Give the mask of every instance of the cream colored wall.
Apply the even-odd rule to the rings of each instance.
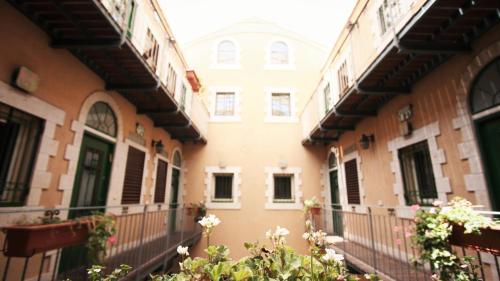
[[[325,57],[325,52],[320,48],[286,31],[266,22],[252,21],[238,24],[200,39],[186,46],[185,51],[188,61],[196,69],[202,81],[204,88],[201,95],[208,104],[211,87],[224,86],[241,88],[241,121],[228,123],[209,123],[208,145],[202,147],[187,145],[185,149],[187,190],[185,202],[194,202],[204,199],[205,182],[205,167],[210,166],[218,166],[221,162],[229,167],[241,167],[241,209],[231,210],[221,210],[209,209],[208,213],[213,213],[220,217],[223,223],[215,229],[211,242],[229,245],[233,257],[239,257],[247,254],[242,242],[258,240],[265,243],[265,231],[278,225],[288,228],[291,232],[289,239],[291,245],[303,252],[306,248],[306,244],[301,237],[304,229],[304,218],[301,210],[265,210],[266,198],[265,167],[271,166],[278,167],[280,161],[285,161],[288,167],[298,167],[302,169],[301,178],[302,200],[313,196],[320,197],[320,170],[324,156],[325,147],[306,148],[301,145],[301,126],[299,122],[289,123],[266,123],[266,88],[295,88],[297,100],[297,112],[301,111],[319,75],[319,71]],[[212,69],[214,44],[223,38],[233,39],[240,48],[240,69],[230,70]],[[293,51],[295,70],[265,70],[267,49],[270,42],[276,39],[285,39]],[[203,255],[202,249],[206,243],[200,243],[192,255]]]

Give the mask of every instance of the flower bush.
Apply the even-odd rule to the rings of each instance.
[[[183,258],[180,264],[180,272],[172,275],[162,275],[152,276],[152,281],[191,281],[224,280],[238,281],[247,280],[315,280],[319,281],[340,280],[358,280],[355,276],[349,275],[343,264],[343,256],[338,254],[332,249],[328,248],[329,245],[326,240],[326,233],[320,231],[315,231],[310,222],[306,222],[307,231],[302,237],[309,242],[311,252],[310,256],[299,255],[293,249],[286,245],[286,237],[291,233],[285,228],[278,226],[273,230],[267,230],[266,236],[272,244],[272,248],[267,248],[257,242],[244,244],[250,255],[236,261],[232,260],[229,256],[230,250],[224,245],[209,245],[206,250],[207,258],[191,258],[186,247],[179,246],[177,251]],[[210,214],[199,222],[203,227],[204,234],[209,237],[214,227],[220,223],[220,219]]]
[[[477,266],[473,263],[474,258],[469,256],[459,257],[453,250],[449,242],[449,238],[452,232],[452,224],[462,225],[465,229],[465,233],[475,233],[480,234],[480,228],[493,226],[494,222],[489,218],[479,214],[472,208],[472,204],[466,200],[461,198],[455,198],[446,206],[442,206],[441,202],[435,202],[433,207],[428,210],[422,209],[417,206],[412,206],[412,209],[416,211],[415,222],[416,223],[415,232],[412,238],[419,254],[419,262],[429,262],[434,273],[432,276],[433,280],[458,280],[465,281],[480,280],[476,271]]]
[[[96,213],[87,218],[91,220],[91,227],[89,233],[89,237],[86,246],[88,250],[88,255],[89,259],[92,264],[101,264],[104,259],[106,255],[108,246],[113,247],[117,243],[116,232],[116,223],[114,215],[107,215],[99,213]]]

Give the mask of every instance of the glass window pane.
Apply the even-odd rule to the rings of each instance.
[[[288,93],[273,93],[272,96],[272,116],[291,116],[290,103],[290,94]]]
[[[225,92],[223,93],[217,93],[216,96],[215,115],[218,116],[233,116],[234,114],[235,100],[235,94],[233,93],[229,93]]]
[[[117,132],[116,118],[112,110],[109,105],[103,102],[98,102],[93,105],[88,114],[86,121],[86,125],[101,132],[110,136],[115,137]]]
[[[477,113],[490,108],[497,105],[500,105],[500,59],[496,59],[484,68],[481,72],[476,79],[472,88],[471,101],[472,113]]]
[[[236,47],[234,43],[230,41],[226,40],[219,43],[217,51],[217,63],[222,64],[236,64]]]
[[[270,60],[271,64],[288,64],[289,62],[289,54],[288,45],[281,41],[276,42],[272,43],[270,53]]]
[[[275,175],[274,178],[274,197],[275,201],[281,201],[283,200],[288,201],[292,200],[292,191],[291,187],[292,177],[291,175]]]
[[[216,175],[215,178],[215,190],[214,199],[222,199],[226,201],[231,200],[232,200],[232,190],[233,176],[232,174],[230,175]]]

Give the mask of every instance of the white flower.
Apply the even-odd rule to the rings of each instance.
[[[266,238],[269,239],[273,236],[271,235],[273,235],[271,230],[268,230],[265,234]]]
[[[437,200],[433,202],[433,206],[437,207],[441,206],[443,202],[439,200]]]
[[[334,250],[329,248],[325,249],[326,253],[325,254],[322,258],[322,260],[326,262],[333,261],[340,262],[344,260],[344,259],[343,255],[339,254],[336,254]]]
[[[275,233],[278,236],[286,236],[290,233],[288,229],[284,228],[282,228],[279,226],[277,226]]]
[[[188,247],[182,247],[180,244],[177,248],[177,253],[183,256],[189,256],[188,249]]]
[[[302,235],[303,239],[308,240],[310,236],[309,233],[305,232],[307,233],[305,233]]]
[[[216,215],[211,214],[211,215],[204,217],[199,221],[199,224],[205,228],[210,229],[216,226],[221,223],[220,219],[215,216]]]
[[[433,206],[431,209],[430,207],[429,213],[434,214],[436,213],[436,210]]]

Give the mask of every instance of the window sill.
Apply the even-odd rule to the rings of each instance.
[[[216,201],[209,201],[211,202],[207,202],[206,207],[209,209],[241,209],[241,203],[232,201],[230,202],[224,201],[226,202]]]
[[[241,117],[239,116],[211,116],[209,122],[219,123],[223,123],[228,122],[226,123],[237,122],[241,122]]]
[[[265,209],[274,210],[302,210],[303,208],[303,204],[301,203],[296,202],[292,201],[288,201],[284,202],[277,202],[267,203],[266,202]]]
[[[241,69],[241,65],[239,64],[214,64],[210,66],[210,69],[227,70],[239,70]]]
[[[264,66],[265,71],[266,70],[287,70],[292,71],[296,70],[296,69],[295,65],[291,64],[280,65],[276,64],[268,64]]]

